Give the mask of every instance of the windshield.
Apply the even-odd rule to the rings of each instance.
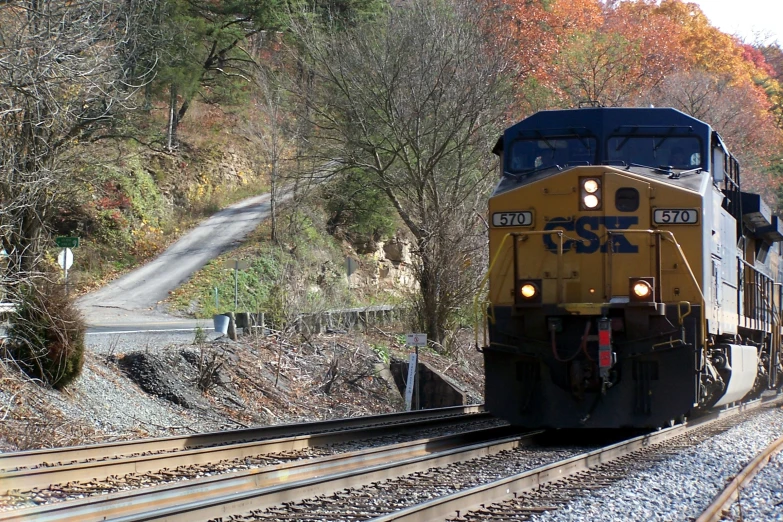
[[[557,165],[561,167],[572,165],[581,165],[594,164],[597,147],[595,137],[575,137],[554,138],[519,139],[512,143],[506,165],[506,170],[512,173],[521,174],[535,170],[539,170]]]
[[[627,164],[636,164],[654,167],[665,166],[680,169],[691,169],[701,166],[700,141],[695,137],[689,137],[661,135],[657,136],[614,136],[608,139],[607,160],[611,162],[621,161]]]

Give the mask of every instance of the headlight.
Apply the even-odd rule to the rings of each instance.
[[[655,279],[652,277],[629,278],[629,298],[630,302],[645,303],[655,302]]]
[[[514,299],[516,305],[524,307],[527,306],[539,306],[542,301],[541,285],[542,281],[539,279],[519,279],[514,289],[516,293]]]
[[[591,177],[589,178],[579,178],[580,190],[580,210],[599,210],[601,207],[602,195],[600,178]]]
[[[591,194],[584,197],[583,200],[585,207],[592,209],[596,208],[598,206],[599,202],[598,198],[596,196]]]
[[[649,296],[652,292],[649,284],[645,282],[641,281],[636,283],[633,287],[633,291],[636,296],[640,298],[645,298]]]

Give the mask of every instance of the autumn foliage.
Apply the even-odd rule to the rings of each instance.
[[[587,102],[610,106],[671,106],[702,119],[718,130],[741,161],[750,187],[771,195],[779,190],[783,168],[783,91],[779,82],[783,71],[783,54],[779,45],[762,45],[743,42],[713,26],[697,4],[676,0],[486,0],[499,20],[494,29],[498,40],[509,46],[509,54],[519,86],[513,117],[520,117],[545,108],[571,108]]]

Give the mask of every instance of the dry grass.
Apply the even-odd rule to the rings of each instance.
[[[102,438],[93,427],[83,422],[68,419],[45,398],[48,393],[56,393],[37,380],[29,377],[17,367],[13,360],[3,357],[0,361],[0,424],[0,450],[23,450],[77,445],[95,442]]]

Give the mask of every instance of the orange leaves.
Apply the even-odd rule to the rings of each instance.
[[[546,67],[552,57],[558,53],[565,40],[576,31],[588,31],[602,24],[601,4],[599,0],[494,0],[494,9],[501,15],[501,23],[497,28],[498,34],[511,39],[513,48],[513,60],[520,76],[524,78],[529,75],[545,75]]]
[[[642,0],[634,2],[622,2],[607,14],[607,20],[604,30],[615,31],[627,39],[638,43],[638,68],[643,71],[646,81],[639,87],[648,88],[658,84],[667,75],[684,67],[686,63],[682,43],[683,34],[682,26],[659,10],[657,4]]]
[[[769,52],[763,53],[712,26],[697,4],[674,0],[628,0],[612,2],[593,0],[485,0],[498,17],[495,30],[499,40],[511,41],[509,54],[525,89],[521,96],[529,101],[527,110],[547,105],[572,106],[580,99],[597,99],[607,105],[639,103],[639,97],[657,86],[668,76],[678,72],[698,70],[729,78],[737,85],[763,84],[769,97],[769,80],[776,72],[765,59]]]

